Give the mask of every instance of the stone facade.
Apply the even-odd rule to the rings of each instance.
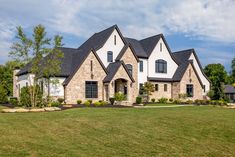
[[[103,80],[106,75],[105,71],[104,70],[96,57],[92,51],[88,56],[75,74],[72,78],[68,84],[65,88],[65,100],[67,104],[76,104],[76,102],[78,99],[83,101],[90,100],[96,101],[100,100],[104,100],[103,85]],[[98,83],[98,98],[93,98],[93,99],[85,97],[85,81],[97,81]],[[91,60],[92,62],[93,69],[91,72]]]
[[[155,90],[150,97],[150,99],[153,98],[157,99],[155,100],[162,98],[168,98],[168,99],[172,98],[172,93],[171,95],[172,91],[172,83],[168,82],[152,82],[150,83],[154,84],[154,88],[157,83],[158,85],[158,91]],[[167,89],[165,92],[164,87],[166,84],[166,89]]]
[[[132,76],[135,81],[136,82],[133,82],[131,87],[132,92],[130,94],[130,101],[134,103],[135,102],[135,98],[137,97],[139,92],[138,89],[138,62],[134,55],[134,54],[130,48],[129,46],[126,51],[122,57],[121,60],[123,60],[125,64],[131,64],[133,68],[132,75]]]
[[[199,78],[198,78],[194,69],[192,65],[190,63],[182,78],[180,82],[174,82],[172,88],[172,98],[177,99],[179,99],[179,94],[186,94],[187,91],[186,90],[187,84],[192,84],[193,86],[193,97],[188,97],[187,99],[195,100],[198,99],[203,99],[203,94],[202,96],[203,90],[203,88],[199,81]]]

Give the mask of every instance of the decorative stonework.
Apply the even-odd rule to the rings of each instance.
[[[106,75],[105,71],[104,70],[99,62],[93,52],[91,52],[82,64],[76,73],[65,88],[65,100],[67,104],[75,104],[78,99],[82,100],[83,102],[91,98],[85,98],[85,81],[97,81],[98,83],[98,98],[92,99],[94,101],[102,100],[104,99],[103,86],[103,80]],[[93,72],[91,72],[91,60],[93,63]]]
[[[166,82],[150,82],[155,85],[156,84],[158,84],[158,91],[156,91],[152,92],[152,96],[151,94],[150,99],[153,98],[157,99],[164,98],[168,98],[168,99],[172,98],[172,93],[171,95],[172,91],[172,83]],[[167,91],[164,91],[164,87],[165,83],[167,86]]]

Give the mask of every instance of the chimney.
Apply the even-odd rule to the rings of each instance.
[[[13,97],[15,97],[19,98],[19,91],[18,93],[19,90],[17,85],[18,81],[18,76],[15,75],[20,71],[19,69],[15,69],[14,71],[13,69]]]

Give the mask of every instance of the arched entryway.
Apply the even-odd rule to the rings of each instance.
[[[114,82],[115,86],[114,84],[114,89],[115,93],[121,92],[125,94],[123,95],[126,95],[127,98],[128,94],[128,81],[124,79],[120,78],[121,79],[116,79]]]

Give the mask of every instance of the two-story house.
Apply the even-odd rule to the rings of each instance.
[[[110,97],[113,97],[116,92],[123,92],[127,97],[127,102],[134,103],[141,87],[145,82],[149,81],[154,84],[155,90],[151,97],[158,99],[162,97],[178,99],[179,94],[187,94],[188,98],[193,99],[204,99],[210,88],[210,83],[203,71],[197,55],[193,49],[185,50],[172,53],[162,33],[145,39],[140,40],[123,37],[117,25],[115,25],[100,32],[94,34],[78,48],[69,48],[61,47],[60,49],[64,54],[61,66],[61,72],[55,77],[50,78],[59,80],[59,84],[55,85],[51,84],[48,88],[43,77],[39,83],[44,92],[50,91],[50,96],[58,98],[59,97],[64,98],[66,103],[71,104],[75,104],[78,99],[85,101],[91,99],[95,101],[102,100],[108,101]],[[30,63],[21,69],[14,71],[14,96],[19,98],[20,88],[31,85],[33,80],[34,75],[30,73]]]

